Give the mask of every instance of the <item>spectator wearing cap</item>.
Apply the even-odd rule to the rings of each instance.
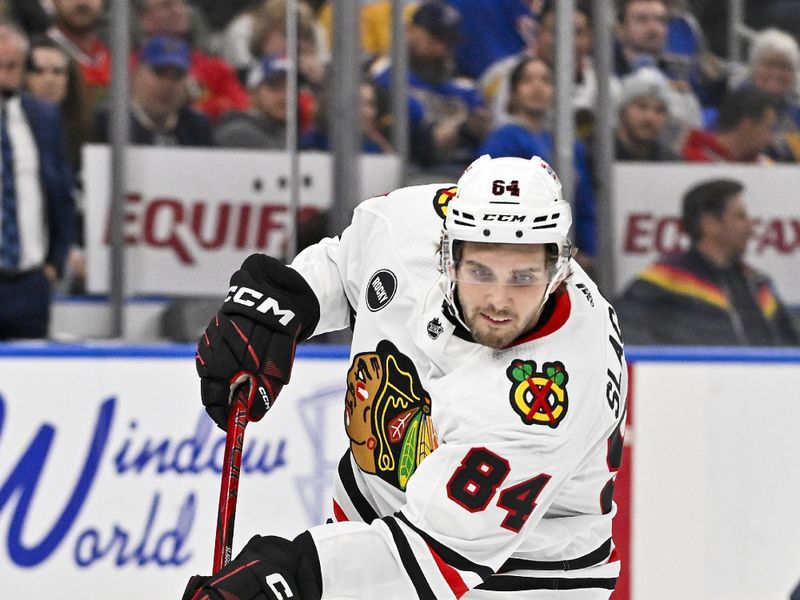
[[[460,14],[446,3],[429,0],[421,3],[414,13],[406,30],[409,58],[408,80],[410,96],[411,155],[422,166],[436,165],[441,168],[449,167],[459,172],[471,161],[490,126],[490,115],[472,82],[455,76],[454,48],[459,38]],[[371,71],[376,84],[384,90],[391,87],[391,66],[387,57],[375,63]]]
[[[618,102],[618,122],[615,135],[617,161],[664,161],[679,160],[679,155],[663,141],[670,114],[671,89],[669,83],[662,73],[653,68],[642,68],[622,79]]]
[[[207,53],[196,46],[190,49],[190,63],[189,76],[186,81],[189,92],[189,98],[194,108],[203,113],[213,122],[222,114],[229,110],[245,110],[248,105],[247,95],[233,68],[223,60]],[[137,12],[140,31],[145,41],[157,36],[174,36],[188,41],[190,37],[191,19],[191,8],[185,0],[137,0]]]
[[[266,57],[250,71],[247,82],[250,98],[250,108],[245,111],[233,111],[223,115],[214,133],[216,142],[219,146],[245,148],[278,149],[286,149],[287,113],[287,61],[282,58]]]
[[[763,91],[749,87],[745,87],[729,91],[723,99],[715,131],[697,130],[691,131],[681,152],[685,159],[694,162],[734,162],[767,163],[771,162],[766,153],[773,141],[773,131],[778,119],[773,100]]]
[[[141,48],[133,78],[131,101],[131,123],[130,140],[132,144],[166,146],[213,146],[211,126],[208,118],[187,105],[187,94],[186,87],[191,61],[189,48],[186,42],[178,38],[166,36],[158,36],[151,39]],[[101,142],[107,142],[109,133],[109,112],[105,110],[96,115],[96,139]]]

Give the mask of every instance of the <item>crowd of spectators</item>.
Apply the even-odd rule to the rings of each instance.
[[[780,2],[752,2],[765,10],[746,12],[754,28],[743,63],[728,59],[718,11],[710,16],[708,3],[697,0],[617,0],[611,91],[617,109],[616,148],[618,160],[775,163],[800,161],[800,107],[797,78],[800,61],[797,21],[781,17]],[[553,157],[555,2],[551,0],[406,0],[411,168],[453,178],[479,154]],[[136,144],[280,149],[286,146],[287,49],[286,0],[134,0],[131,64],[131,141]],[[30,39],[24,86],[30,95],[60,107],[79,201],[81,148],[85,142],[108,140],[111,54],[108,42],[108,2],[101,0],[0,0],[0,18],[21,30]],[[577,0],[575,16],[574,114],[578,139],[574,148],[576,233],[581,262],[591,267],[597,244],[595,226],[597,173],[593,173],[592,127],[598,87],[593,55],[591,2]],[[326,150],[329,146],[327,104],[333,20],[332,0],[304,0],[299,12],[299,148]],[[362,79],[359,108],[364,153],[392,152],[392,116],[389,108],[391,21],[390,0],[361,0]]]

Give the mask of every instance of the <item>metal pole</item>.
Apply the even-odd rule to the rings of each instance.
[[[740,33],[744,19],[744,0],[729,0],[728,5],[728,61],[738,63],[742,61],[742,46],[740,38]]]
[[[286,30],[288,66],[287,73],[287,105],[286,150],[289,157],[289,185],[289,219],[287,231],[286,261],[291,261],[297,253],[297,238],[298,216],[300,200],[300,171],[298,147],[298,76],[299,54],[298,25],[299,13],[298,0],[287,0]]]
[[[408,93],[408,58],[404,14],[405,2],[401,0],[393,0],[392,5],[391,89],[392,131],[392,141],[401,164],[400,173],[404,175],[409,155],[409,149],[410,143],[409,134]]]
[[[361,131],[358,115],[360,76],[359,51],[360,38],[359,31],[359,11],[360,3],[351,0],[333,2],[333,45],[332,60],[336,67],[336,75],[331,82],[331,101],[330,120],[333,169],[333,201],[329,218],[329,227],[333,235],[339,235],[351,220],[352,209],[360,200],[360,167],[359,160],[361,140]]]
[[[559,0],[556,4],[556,25],[555,29],[556,45],[555,68],[556,95],[554,137],[554,166],[561,180],[564,199],[573,204],[574,196],[575,179],[573,163],[573,149],[575,136],[572,103],[575,70],[574,61],[574,14],[575,0]]]
[[[110,336],[116,338],[122,337],[124,331],[125,273],[125,252],[123,224],[123,207],[127,191],[126,176],[127,158],[126,148],[128,143],[130,126],[129,93],[130,19],[130,0],[113,0],[111,19],[112,63],[110,135],[111,151],[111,203],[110,216],[111,242],[110,283],[111,325]]]
[[[594,67],[598,83],[598,93],[595,114],[595,131],[594,150],[597,184],[596,204],[599,268],[596,273],[598,285],[606,295],[614,295],[616,281],[616,272],[614,222],[614,178],[615,148],[614,131],[616,119],[610,88],[610,82],[613,75],[613,35],[614,13],[612,4],[606,0],[593,0]]]

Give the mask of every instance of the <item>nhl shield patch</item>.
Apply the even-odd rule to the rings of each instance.
[[[507,369],[506,374],[512,384],[509,395],[511,406],[526,425],[542,425],[556,428],[566,415],[568,410],[568,395],[566,387],[569,377],[564,365],[559,361],[543,363],[541,371],[537,371],[536,361],[514,360]]]

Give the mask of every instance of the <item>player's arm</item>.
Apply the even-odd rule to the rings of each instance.
[[[289,382],[296,345],[314,334],[348,327],[360,284],[361,249],[363,240],[361,211],[357,210],[353,222],[340,238],[329,238],[303,251],[290,266],[264,254],[252,254],[231,277],[229,290],[221,308],[210,323],[199,340],[196,357],[196,367],[201,379],[201,397],[208,413],[221,428],[225,429],[231,390],[244,375],[250,375],[262,391],[257,397],[264,400],[253,403],[249,420],[257,421],[265,414],[285,384]]]

